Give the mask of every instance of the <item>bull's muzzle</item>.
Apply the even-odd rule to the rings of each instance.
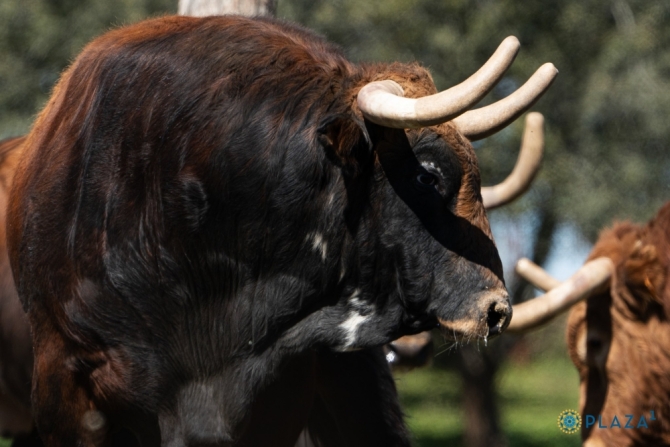
[[[487,290],[475,295],[473,300],[476,304],[473,310],[469,312],[465,318],[450,320],[438,318],[440,324],[446,337],[456,339],[485,338],[502,333],[508,326],[512,316],[512,307],[506,289],[502,289]]]

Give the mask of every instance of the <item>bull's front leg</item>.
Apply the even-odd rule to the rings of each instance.
[[[32,395],[33,416],[37,430],[46,447],[158,447],[161,443],[156,416],[139,410],[144,394],[137,384],[137,376],[132,374],[128,365],[121,361],[119,356],[109,356],[104,349],[85,351],[62,336],[59,331],[50,328],[43,331],[41,337],[37,332],[33,338],[35,356]],[[131,385],[124,385],[124,379]]]
[[[47,447],[100,447],[110,445],[106,441],[107,430],[106,422],[101,413],[97,411],[84,382],[74,369],[70,361],[73,357],[69,351],[67,344],[56,332],[49,337],[35,338],[35,363],[33,377],[32,402],[35,422],[39,433]]]
[[[307,431],[312,439],[316,440],[315,444],[323,447],[364,446],[411,446],[410,436],[405,425],[399,403],[394,380],[381,348],[375,348],[360,351],[341,353],[327,351],[319,353],[318,362],[317,396],[309,419]]]

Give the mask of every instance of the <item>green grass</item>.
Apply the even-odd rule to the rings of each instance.
[[[417,445],[424,447],[442,445],[452,445],[456,441],[460,442],[460,428],[463,424],[459,407],[458,376],[453,372],[430,367],[397,374],[396,380],[403,408],[407,416],[407,422],[415,437]]]
[[[501,371],[499,382],[501,425],[510,446],[519,447],[541,446],[564,447],[576,447],[580,445],[579,435],[568,435],[561,432],[556,423],[559,413],[566,409],[578,409],[578,376],[568,359],[536,361],[522,366],[510,364]],[[460,408],[459,379],[455,372],[433,367],[397,374],[397,384],[409,426],[413,433],[416,447],[462,446],[463,415]]]
[[[511,365],[503,370],[500,385],[502,426],[510,441],[510,445],[519,446],[549,445],[554,446],[581,446],[579,434],[568,435],[561,432],[557,426],[557,419],[561,411],[568,409],[578,410],[579,380],[577,372],[570,361],[554,359],[530,364],[524,367]]]

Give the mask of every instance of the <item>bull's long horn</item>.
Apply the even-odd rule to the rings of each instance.
[[[537,112],[531,112],[526,117],[524,134],[519,155],[512,173],[500,184],[490,187],[483,187],[481,191],[485,208],[490,209],[505,205],[518,197],[528,189],[540,167],[544,145],[543,116]]]
[[[472,141],[484,138],[497,132],[511,123],[532,106],[544,93],[552,83],[559,71],[550,63],[546,63],[539,68],[523,86],[505,98],[490,105],[464,113],[453,121],[460,132]]]
[[[461,83],[442,92],[417,99],[403,98],[403,90],[396,82],[388,80],[372,82],[366,85],[359,91],[357,99],[360,110],[367,119],[377,124],[394,128],[419,128],[446,122],[461,114],[482,99],[501,78],[512,63],[518,51],[520,44],[516,37],[510,36],[505,39],[491,57],[477,72]]]
[[[526,258],[521,258],[517,263],[515,267],[517,274],[528,281],[532,285],[545,292],[553,289],[559,286],[561,282],[552,276],[538,265],[532,261]]]
[[[547,322],[579,301],[604,289],[609,282],[614,270],[613,262],[609,258],[603,257],[588,262],[577,271],[571,278],[539,297],[513,306],[513,317],[506,331],[512,333],[521,333],[535,328]]]

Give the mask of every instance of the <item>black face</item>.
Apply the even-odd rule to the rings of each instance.
[[[374,266],[369,267],[374,274],[370,282],[377,289],[370,293],[387,301],[375,305],[376,311],[389,314],[385,321],[401,320],[401,333],[428,329],[440,323],[446,330],[446,334],[458,338],[485,337],[500,332],[509,320],[510,308],[503,282],[500,261],[483,211],[476,172],[465,172],[476,168],[463,159],[463,152],[472,149],[467,147],[456,150],[447,143],[446,138],[431,128],[409,132],[409,137],[404,131],[367,124],[379,162],[376,166],[371,195],[374,199],[371,219],[376,239]],[[471,198],[477,203],[467,203]]]

